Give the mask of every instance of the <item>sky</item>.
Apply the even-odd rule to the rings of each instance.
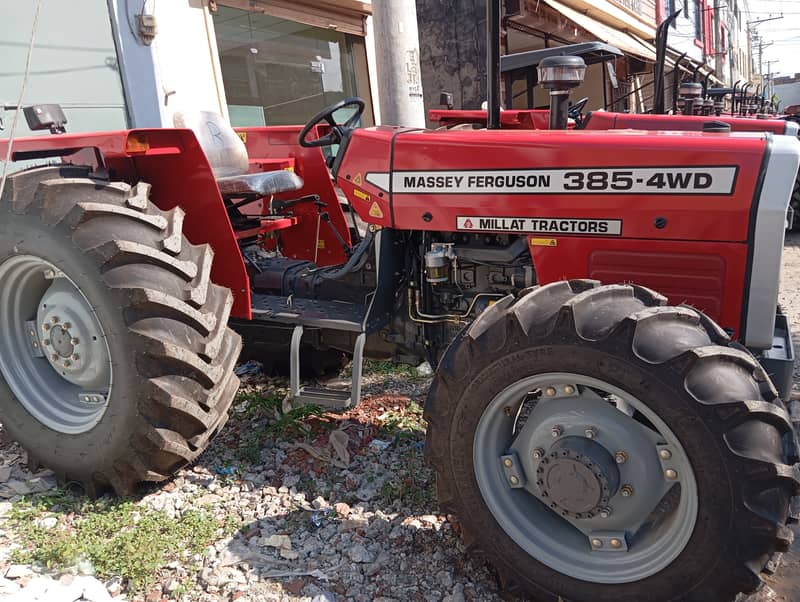
[[[765,74],[769,71],[777,75],[791,75],[795,73],[800,73],[800,0],[748,0],[749,14],[748,19],[766,45],[763,50],[762,66]],[[757,24],[751,22],[780,16],[782,13],[783,18]]]

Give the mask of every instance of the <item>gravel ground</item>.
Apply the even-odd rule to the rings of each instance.
[[[285,417],[278,411],[287,383],[255,373],[243,376],[244,385],[228,426],[195,466],[182,471],[168,483],[146,489],[134,500],[119,501],[107,498],[92,502],[71,489],[58,489],[48,471],[32,474],[26,470],[26,453],[0,435],[0,500],[0,577],[0,600],[61,602],[114,600],[253,601],[493,601],[501,599],[492,572],[465,555],[455,518],[438,513],[431,473],[423,463],[424,424],[419,413],[430,379],[413,369],[396,370],[374,362],[367,373],[362,404],[344,415],[295,413]],[[781,301],[796,333],[800,333],[800,235],[787,239]],[[753,600],[800,601],[800,543],[796,544],[767,588]],[[104,532],[114,543],[99,543],[91,535]]]
[[[780,303],[785,313],[791,321],[795,350],[800,353],[800,234],[787,235],[783,258],[783,268],[780,299]],[[800,601],[800,528],[794,526],[795,540],[791,550],[785,555],[780,569],[777,574],[768,581],[771,590],[767,592],[763,599],[770,600],[793,602]],[[800,358],[796,357],[794,375],[794,396],[800,398]]]

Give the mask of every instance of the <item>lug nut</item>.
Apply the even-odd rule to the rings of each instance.
[[[618,451],[615,455],[615,462],[618,464],[624,464],[627,462],[628,456],[626,452],[622,451]]]
[[[80,355],[78,354],[73,354],[72,356],[72,360],[77,362],[78,361],[80,360]]]
[[[666,469],[665,474],[666,478],[670,480],[674,480],[678,478],[678,474],[675,470],[671,469]]]
[[[51,360],[54,362],[56,362],[58,361],[60,356],[57,354],[52,354],[51,356]]]
[[[69,330],[72,326],[70,322],[66,321],[68,322],[64,322],[63,327],[65,330]]]
[[[36,334],[35,330],[31,329],[29,331],[29,336],[34,337],[36,336]]]
[[[46,346],[50,346],[51,344],[51,343],[50,339],[45,338],[47,339],[43,339],[42,343]]]
[[[602,548],[603,546],[603,542],[599,539],[591,539],[591,544],[593,548]]]
[[[45,324],[42,325],[42,329],[46,332],[50,330],[51,328],[50,324],[45,323]]]
[[[503,461],[504,466],[508,468],[512,467],[513,465],[513,463],[511,459],[509,458],[505,458]]]
[[[535,459],[539,459],[545,456],[545,451],[541,448],[535,448],[537,449],[533,450],[532,454]]]
[[[79,345],[80,341],[78,338],[73,338],[71,339],[71,343],[74,347],[75,346]]]
[[[517,485],[519,483],[519,479],[515,475],[511,475],[509,478],[509,482],[513,485]]]
[[[628,484],[626,484],[621,488],[620,492],[623,497],[629,497],[633,496],[634,492],[634,490],[632,486]]]
[[[612,512],[611,508],[607,507],[606,508],[602,508],[599,512],[599,516],[604,519],[606,519],[610,517],[612,513]]]
[[[610,544],[612,548],[618,549],[622,547],[622,543],[619,539],[613,538],[615,539],[611,539]]]
[[[72,365],[72,361],[69,359],[65,359],[63,362],[63,366],[66,368],[70,367]]]
[[[584,433],[586,438],[591,439],[592,439],[596,438],[597,434],[597,429],[594,427],[589,427],[585,429]]]
[[[557,438],[561,436],[563,434],[563,430],[561,426],[553,426],[551,430],[551,435],[553,438]]]
[[[51,319],[51,321],[55,324],[57,324],[60,320],[61,319],[57,316],[53,316]]]
[[[571,385],[566,385],[564,388],[564,390],[565,394],[570,395],[574,394],[575,392],[575,388]]]
[[[662,460],[667,460],[671,459],[672,455],[669,449],[663,449],[659,451],[659,455]]]
[[[555,396],[557,392],[555,388],[553,387],[547,387],[544,392],[545,396],[550,397],[551,397]]]

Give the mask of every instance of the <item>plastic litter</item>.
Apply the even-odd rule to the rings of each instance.
[[[233,475],[234,471],[234,467],[224,466],[216,466],[215,468],[215,472],[220,475],[223,475],[228,476]]]
[[[331,508],[325,508],[325,509],[318,511],[313,512],[311,516],[311,522],[314,527],[319,528],[325,525],[328,521],[328,516],[331,514],[332,510]]]
[[[425,377],[433,375],[433,371],[432,367],[428,361],[425,361],[416,368],[418,375]]]
[[[378,439],[373,439],[368,446],[380,452],[385,450],[391,446],[391,441],[387,441]]]
[[[263,366],[261,363],[254,360],[250,360],[236,368],[235,372],[237,376],[256,375],[263,374]]]

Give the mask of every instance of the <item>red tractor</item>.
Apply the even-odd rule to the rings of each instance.
[[[438,367],[426,405],[428,458],[437,472],[440,505],[461,518],[466,545],[495,565],[505,586],[546,601],[728,600],[759,588],[761,574],[792,542],[793,503],[800,491],[797,441],[787,409],[793,354],[786,319],[776,313],[785,217],[800,158],[800,145],[794,137],[744,133],[500,130],[497,68],[492,68],[488,128],[431,131],[398,127],[356,128],[364,103],[354,98],[325,109],[305,126],[232,129],[213,114],[183,121],[184,128],[23,137],[10,148],[12,161],[59,160],[59,164],[17,171],[0,181],[0,410],[4,429],[28,449],[31,462],[49,465],[63,479],[129,494],[140,481],[160,481],[196,458],[223,424],[238,384],[233,369],[240,350],[240,337],[289,355],[293,401],[343,409],[358,401],[362,358],[428,359]],[[349,392],[301,385],[302,364],[322,363],[331,350],[353,355],[353,385]],[[63,132],[64,118],[56,106],[27,108],[31,128]],[[497,5],[489,2],[489,23],[499,23]],[[344,107],[353,110],[345,124],[333,117]]]

